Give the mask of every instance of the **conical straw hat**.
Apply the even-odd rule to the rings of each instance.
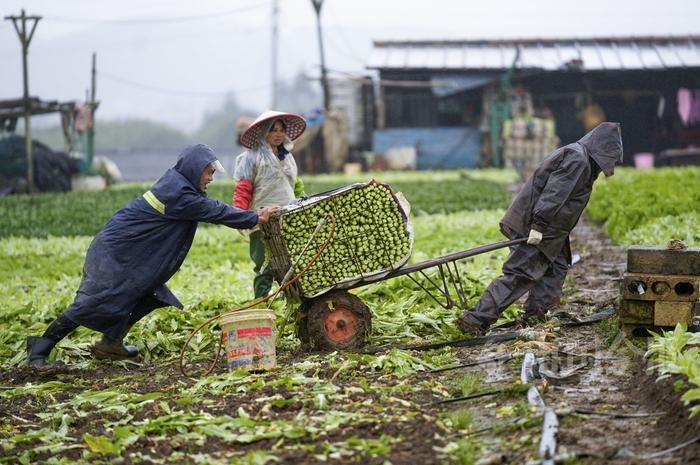
[[[261,137],[261,128],[266,121],[280,119],[284,121],[286,128],[285,132],[289,139],[294,140],[300,136],[304,132],[306,125],[304,118],[299,115],[290,113],[268,110],[263,113],[241,134],[240,139],[241,145],[247,148],[251,148],[257,145]]]

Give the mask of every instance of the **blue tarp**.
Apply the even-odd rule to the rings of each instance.
[[[375,153],[384,154],[391,148],[408,147],[415,147],[417,154],[417,168],[422,170],[435,169],[475,168],[480,159],[481,146],[480,141],[480,134],[478,128],[450,127],[448,128],[400,128],[378,129],[374,130],[372,148]]]

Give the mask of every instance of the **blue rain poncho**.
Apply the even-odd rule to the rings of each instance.
[[[87,252],[82,280],[73,303],[66,311],[66,316],[78,324],[103,333],[113,339],[118,338],[132,321],[157,308],[168,306],[184,307],[165,284],[181,266],[191,246],[199,221],[223,225],[233,228],[251,228],[258,222],[257,212],[238,209],[207,197],[199,188],[200,178],[205,168],[216,160],[213,150],[206,145],[198,144],[186,148],[180,155],[174,168],[169,169],[147,192],[116,213],[93,240]]]

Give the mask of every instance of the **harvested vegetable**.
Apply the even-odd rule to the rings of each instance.
[[[317,262],[313,264],[301,278],[299,284],[305,296],[313,296],[336,286],[341,287],[362,280],[371,281],[404,264],[411,255],[413,235],[405,208],[394,194],[389,186],[372,181],[368,183],[358,183],[311,198],[301,205],[286,207],[263,228],[270,247],[272,268],[280,280],[293,264],[295,274],[308,266],[321,245],[328,236],[331,225],[327,222],[314,237],[317,224],[330,213],[334,216],[337,225],[331,241]]]

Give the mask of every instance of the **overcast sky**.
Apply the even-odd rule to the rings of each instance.
[[[98,117],[114,119],[141,117],[162,121],[183,129],[196,129],[205,111],[217,108],[227,93],[232,93],[243,105],[259,110],[269,107],[271,91],[271,20],[272,0],[118,0],[3,0],[0,6],[1,17],[25,13],[42,16],[29,51],[30,93],[44,99],[81,100],[89,87],[91,54],[97,52],[98,72],[97,97],[101,102]],[[434,39],[666,35],[700,34],[700,0],[590,0],[583,2],[566,0],[496,1],[444,0],[325,0],[322,10],[327,66],[333,72],[363,73],[374,39]],[[309,0],[279,0],[279,79],[289,79],[300,71],[317,77],[319,63],[314,11]],[[21,46],[11,21],[0,21],[0,99],[22,97]]]

